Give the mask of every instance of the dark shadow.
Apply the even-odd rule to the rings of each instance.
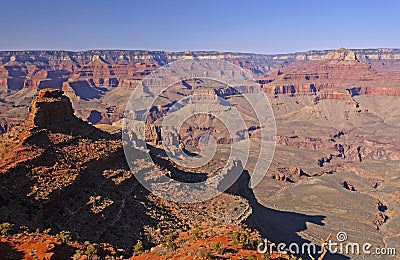
[[[74,116],[61,122],[55,122],[47,124],[45,129],[36,128],[32,129],[33,134],[25,140],[25,144],[26,143],[34,145],[48,149],[50,142],[48,139],[48,133],[59,133],[72,136],[72,137],[67,143],[80,141],[78,140],[84,138],[94,141],[102,139],[112,140],[121,139],[120,135],[116,134],[111,134],[103,131],[93,126],[88,124],[81,119]]]
[[[378,210],[381,212],[386,212],[388,208],[386,205],[378,205]]]
[[[93,124],[95,124],[101,121],[102,119],[102,115],[99,111],[95,110],[93,110],[90,112],[90,116],[88,117],[87,121]]]
[[[24,253],[15,249],[16,248],[11,247],[8,243],[2,242],[0,242],[0,258],[6,260],[15,260],[24,259]]]
[[[315,88],[315,84],[311,83],[313,84],[310,84],[310,88],[311,92],[316,93],[317,91],[316,86]]]
[[[7,85],[9,90],[22,90],[24,86],[24,82],[25,82],[24,78],[19,77],[17,78],[11,78],[7,79]]]
[[[4,66],[4,67],[8,72],[7,85],[9,90],[21,90],[24,86],[25,82],[25,78],[27,74],[28,70],[25,66],[15,65],[12,65],[8,66]]]
[[[72,138],[55,144],[49,139],[49,132],[63,132],[69,134],[70,129],[61,124],[52,126],[48,129],[40,129],[34,130],[32,135],[26,142],[37,147],[41,147],[45,150],[41,156],[24,162],[16,166],[12,170],[0,175],[0,222],[12,222],[16,227],[28,226],[30,230],[51,228],[51,233],[55,234],[63,230],[72,232],[73,239],[83,242],[87,240],[93,243],[107,242],[112,244],[116,247],[125,249],[128,256],[137,240],[142,240],[145,249],[154,246],[146,234],[145,227],[151,227],[158,228],[163,226],[165,221],[173,223],[174,228],[180,228],[185,227],[166,209],[159,207],[153,202],[149,200],[149,193],[135,178],[129,168],[125,158],[122,146],[118,148],[113,152],[103,153],[100,157],[88,161],[80,160],[76,163],[83,163],[74,177],[67,186],[54,186],[45,199],[36,199],[31,195],[33,188],[37,183],[36,178],[46,178],[47,183],[57,183],[57,179],[60,174],[55,170],[49,172],[39,173],[31,170],[32,168],[41,169],[56,167],[61,159],[66,159],[61,151],[71,145],[78,144],[83,136],[91,140],[108,139],[106,140],[117,139],[121,137],[109,134],[87,125],[72,129],[82,135],[73,135]],[[112,202],[98,211],[94,209],[105,201]],[[164,217],[163,221],[153,215],[149,214],[149,209]],[[55,250],[68,252],[68,248],[59,247]],[[93,202],[93,198],[100,199]],[[75,168],[72,164],[71,170]]]
[[[118,248],[123,248],[129,251],[133,246],[137,240],[141,240],[146,248],[153,245],[145,235],[145,226],[158,227],[159,219],[149,216],[148,211],[149,207],[163,215],[166,220],[175,218],[167,210],[160,208],[148,200],[149,193],[145,188],[141,186],[133,175],[126,177],[122,175],[132,173],[125,161],[122,147],[115,152],[98,160],[94,160],[87,163],[83,166],[85,170],[81,172],[75,181],[70,185],[54,192],[50,196],[49,203],[43,206],[43,214],[49,223],[58,223],[59,229],[63,229],[71,231],[75,237],[82,241],[88,240],[92,242],[106,242],[111,243]],[[96,203],[99,204],[105,199],[112,201],[112,204],[106,207],[100,212],[96,213],[93,207],[96,205],[89,203],[92,197],[97,197],[102,198]],[[117,172],[112,176],[104,176],[103,173],[113,170]],[[118,178],[124,179],[120,183],[116,183]]]
[[[18,227],[24,225],[28,226],[32,231],[37,228],[44,229],[51,228],[53,233],[65,230],[72,232],[74,238],[82,242],[86,240],[93,242],[105,242],[110,243],[117,247],[126,249],[129,254],[136,241],[141,240],[146,248],[153,246],[146,235],[145,227],[162,227],[163,223],[157,216],[162,216],[170,223],[176,223],[175,228],[183,224],[168,210],[158,206],[149,199],[149,192],[136,179],[132,174],[125,159],[123,148],[121,147],[111,153],[105,153],[99,158],[93,159],[84,163],[79,167],[79,171],[69,185],[59,187],[51,192],[46,199],[35,200],[32,196],[28,196],[36,182],[33,177],[43,177],[48,178],[48,183],[52,181],[53,176],[33,176],[31,168],[39,166],[54,167],[62,155],[60,149],[79,141],[82,136],[94,140],[115,138],[119,137],[108,134],[86,124],[82,124],[76,121],[68,123],[69,127],[61,124],[49,126],[49,129],[41,130],[33,135],[27,142],[34,145],[45,148],[46,152],[41,157],[32,159],[17,166],[7,173],[0,175],[0,222],[12,222]],[[248,186],[250,178],[248,171],[244,171],[237,180],[227,192],[233,194],[244,197],[248,200],[252,208],[253,214],[247,221],[250,227],[257,229],[264,236],[275,242],[284,242],[288,244],[295,242],[299,244],[309,242],[301,237],[296,233],[307,229],[306,222],[323,226],[324,216],[314,216],[276,210],[265,207],[258,202],[253,192]],[[207,175],[182,171],[161,156],[166,153],[161,149],[148,146],[155,162],[173,173],[171,177],[186,182],[190,181],[205,180]],[[48,137],[48,131],[70,134],[71,128],[75,131],[71,140],[64,141],[53,147]],[[100,211],[95,211],[96,207],[101,206],[106,199],[112,202]],[[349,259],[343,256],[334,255],[325,259]],[[158,215],[148,214],[150,209]],[[61,246],[58,250],[64,250]]]
[[[72,247],[68,245],[63,243],[64,244],[55,244],[55,247],[50,251],[53,252],[54,252],[54,254],[51,259],[54,260],[59,260],[72,259],[72,258],[75,253],[75,249]]]
[[[352,97],[357,96],[361,94],[361,87],[354,87],[346,89]]]
[[[48,195],[46,200],[36,200],[28,195],[36,183],[29,178],[30,171],[27,165],[37,164],[41,162],[40,158],[27,162],[20,166],[14,168],[12,172],[0,176],[0,194],[2,198],[0,208],[0,222],[12,222],[17,227],[25,225],[32,230],[37,228],[41,230],[51,228],[51,232],[55,234],[63,230],[71,231],[74,238],[81,242],[88,241],[96,243],[104,242],[112,244],[116,247],[125,249],[128,256],[136,241],[141,240],[146,248],[154,246],[145,234],[145,226],[158,227],[160,220],[154,216],[149,215],[149,209],[163,216],[165,220],[175,223],[180,223],[168,210],[159,207],[148,199],[149,193],[136,179],[132,174],[127,164],[122,147],[114,152],[99,159],[95,159],[84,164],[75,180],[70,184],[55,190]],[[94,211],[95,204],[100,204],[106,199],[113,202],[98,212]],[[59,252],[70,252],[68,248],[62,246],[55,248]],[[90,203],[91,198],[101,198],[96,203]],[[102,173],[115,171],[112,176],[106,176]],[[45,165],[55,164],[57,160],[46,162]],[[123,179],[119,184],[117,178]],[[46,176],[51,181],[52,176]]]
[[[66,82],[68,78],[71,74],[69,71],[65,70],[59,70],[61,71],[56,70],[58,71],[48,71],[47,74],[47,78],[43,80],[40,81],[38,88],[39,90],[49,88],[58,89],[62,89],[62,86],[63,82]]]
[[[258,230],[263,237],[277,244],[282,242],[289,246],[292,243],[296,243],[299,245],[306,243],[310,243],[310,241],[305,239],[298,235],[299,232],[307,229],[306,223],[312,223],[317,225],[324,226],[325,215],[309,215],[293,212],[282,211],[268,208],[259,203],[256,198],[252,189],[247,186],[250,180],[250,174],[245,170],[240,177],[227,191],[228,193],[244,197],[248,200],[252,208],[252,214],[247,221],[247,224],[252,228]],[[324,259],[349,259],[348,257],[338,254],[333,255],[327,255]],[[301,254],[297,256],[305,259],[309,259],[308,254]]]
[[[150,151],[150,155],[153,161],[158,165],[163,168],[168,170],[171,173],[168,177],[177,181],[185,183],[196,183],[203,182],[207,180],[207,174],[205,173],[195,173],[179,169],[169,160],[162,158],[167,156],[167,155],[164,150],[147,144],[147,147]]]
[[[182,80],[183,87],[184,85],[186,88],[191,90],[192,89],[193,89],[192,85],[187,82],[188,81]]]
[[[189,150],[184,148],[182,149],[185,154],[191,157],[194,157],[199,155],[200,154],[196,152],[192,152]]]
[[[91,99],[97,99],[101,98],[104,94],[106,89],[94,86],[89,85],[89,83],[85,81],[77,81],[75,82],[70,82],[70,87],[74,90],[76,95],[80,97],[82,99],[87,101]]]

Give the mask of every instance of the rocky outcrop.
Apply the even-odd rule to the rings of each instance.
[[[342,48],[335,51],[329,52],[324,58],[328,60],[339,61],[357,61],[354,51],[343,49],[345,48]]]
[[[92,110],[88,118],[87,117],[87,121],[93,124],[106,124],[110,125],[114,122],[116,122],[122,119],[122,116],[123,112],[121,111],[116,110],[115,107],[108,107],[106,111],[102,111]]]
[[[46,89],[39,92],[39,96],[33,101],[31,106],[29,109],[29,124],[36,127],[40,128],[44,128],[51,124],[54,124],[61,121],[68,121],[74,116],[74,112],[70,100],[65,96],[61,90],[50,89]]]
[[[272,95],[284,94],[295,95],[316,95],[321,99],[330,99],[351,100],[351,97],[357,95],[381,95],[398,96],[400,89],[398,85],[400,78],[396,70],[388,68],[384,71],[379,71],[375,69],[365,59],[359,60],[355,51],[343,49],[329,52],[317,59],[309,59],[292,61],[288,65],[274,73],[270,73],[265,76],[259,78],[258,81],[262,86],[265,92]]]
[[[296,135],[287,136],[277,135],[276,138],[276,143],[282,145],[295,147],[300,149],[315,150],[319,150],[323,148],[324,148],[325,144],[324,139],[320,138],[309,137],[305,137]]]
[[[372,222],[373,226],[377,229],[375,230],[379,230],[382,225],[389,219],[384,213],[380,212],[375,216],[375,218]]]
[[[307,174],[301,169],[297,167],[289,167],[285,166],[287,167],[279,167],[275,170],[271,172],[267,175],[273,179],[280,181],[291,183],[298,182],[303,176],[308,177],[310,176]]]
[[[347,182],[348,181],[342,181],[341,183],[342,187],[350,191],[357,191],[355,187]]]
[[[383,140],[377,140],[371,141],[371,136],[359,136],[355,134],[345,132],[341,130],[334,134],[324,137],[312,137],[296,135],[276,135],[276,143],[279,145],[289,146],[298,149],[317,151],[317,150],[330,151],[327,155],[317,159],[317,164],[322,167],[333,160],[357,161],[362,162],[365,160],[398,160],[400,157],[398,146],[395,141]],[[273,178],[280,180],[286,180],[284,175],[276,173]],[[346,135],[346,140],[342,140],[344,135]],[[350,138],[353,142],[348,142]]]

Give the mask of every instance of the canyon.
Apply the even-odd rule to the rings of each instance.
[[[116,51],[98,50],[78,52],[60,51],[0,51],[0,141],[1,221],[42,229],[51,228],[56,233],[67,229],[81,245],[85,240],[113,245],[125,257],[132,256],[134,241],[141,240],[146,249],[161,250],[164,237],[171,231],[184,234],[180,239],[186,240],[188,232],[207,222],[220,228],[221,241],[232,243],[221,233],[244,226],[258,231],[260,237],[265,237],[274,242],[318,243],[330,235],[344,230],[351,242],[370,243],[376,246],[399,247],[400,205],[400,143],[398,136],[400,125],[400,49],[365,49],[353,50],[339,49],[275,55],[192,51],[173,53],[158,51]],[[131,94],[150,73],[167,64],[182,60],[208,60],[220,59],[233,63],[252,75],[271,104],[276,125],[275,151],[271,165],[260,183],[251,190],[247,184],[260,156],[261,129],[239,92],[220,83],[197,79],[176,82],[151,108],[145,125],[148,150],[136,148],[139,154],[150,154],[162,172],[173,178],[194,181],[209,178],[229,160],[231,144],[248,141],[250,145],[249,158],[239,179],[230,189],[209,201],[187,204],[182,204],[165,200],[147,191],[133,175],[149,167],[142,158],[138,158],[136,172],[129,168],[124,155],[121,128],[126,106]],[[182,147],[190,154],[197,154],[208,140],[202,137],[207,133],[215,138],[218,151],[215,158],[202,167],[190,171],[174,163],[167,156],[161,143],[162,122],[172,107],[191,107],[181,100],[194,94],[208,96],[218,116],[234,120],[228,109],[241,107],[246,115],[246,127],[230,139],[228,131],[217,117],[199,115],[190,117],[178,131]],[[325,259],[346,259],[364,256],[327,255]],[[255,94],[255,88],[243,85],[243,92]],[[183,245],[174,256],[179,259],[185,252]],[[214,105],[217,100],[225,100],[229,105],[219,103]],[[54,236],[46,239],[58,244]],[[149,251],[149,258],[156,253]]]
[[[90,241],[113,249],[113,256],[132,256],[134,243],[140,239],[146,249],[162,243],[165,236],[172,232],[177,234],[208,222],[212,227],[220,226],[223,234],[227,229],[224,225],[242,226],[252,211],[249,201],[241,195],[244,184],[239,182],[234,190],[239,194],[223,193],[209,201],[190,204],[177,204],[156,196],[144,188],[133,176],[151,166],[139,157],[136,163],[141,166],[132,171],[128,167],[122,148],[122,141],[120,135],[103,132],[74,115],[71,103],[61,90],[51,89],[43,89],[33,101],[30,107],[29,117],[22,123],[1,136],[0,140],[1,154],[0,174],[1,190],[0,197],[1,205],[0,218],[5,222],[11,222],[18,227],[24,226],[31,230],[46,230],[50,228],[53,236],[37,232],[24,232],[39,243],[40,237],[54,246],[61,241],[54,236],[66,230],[81,244],[71,244],[66,247],[72,250],[70,257],[83,245],[83,241]],[[163,172],[171,171],[179,172],[174,165],[160,163]],[[18,243],[21,233],[8,239],[2,238],[2,243]],[[0,248],[2,255],[14,253]],[[254,248],[245,254],[255,253]],[[195,173],[185,172],[186,177]],[[150,170],[148,175],[155,175]],[[47,253],[52,255],[50,248]],[[140,154],[144,151],[135,151]]]
[[[334,51],[312,51],[300,53],[275,55],[267,55],[243,53],[199,52],[187,52],[171,53],[160,51],[87,51],[79,52],[57,51],[0,51],[0,111],[2,115],[0,131],[4,132],[27,115],[26,109],[39,90],[49,87],[63,90],[67,96],[71,98],[76,114],[83,119],[95,124],[111,124],[121,119],[128,96],[140,81],[156,69],[168,63],[183,59],[221,59],[237,65],[253,75],[262,86],[265,92],[271,95],[281,94],[296,95],[315,95],[315,103],[322,99],[337,99],[348,100],[357,95],[375,95],[396,96],[400,95],[399,86],[400,50],[392,49],[348,50],[341,49]]]

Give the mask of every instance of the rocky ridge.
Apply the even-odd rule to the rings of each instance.
[[[350,100],[357,95],[381,95],[396,96],[400,95],[399,86],[400,50],[392,49],[348,50],[340,49],[333,51],[313,51],[289,54],[269,55],[242,53],[204,52],[187,52],[171,53],[159,51],[107,50],[75,52],[63,51],[0,51],[0,112],[6,125],[11,126],[20,122],[20,118],[27,116],[25,109],[40,89],[49,88],[60,89],[70,98],[77,116],[94,124],[112,124],[121,120],[128,97],[141,80],[157,68],[170,62],[182,59],[222,59],[233,63],[245,69],[255,77],[269,95],[315,95],[315,103],[322,99],[333,99]],[[219,93],[225,96],[235,93]],[[1,132],[9,128],[2,127]]]
[[[43,89],[32,103],[28,119],[0,137],[1,162],[0,167],[0,208],[0,222],[11,222],[17,226],[26,226],[32,230],[38,228],[42,230],[51,228],[53,234],[67,229],[73,238],[82,243],[86,240],[97,243],[106,242],[119,249],[125,257],[131,255],[134,241],[141,240],[146,249],[163,242],[163,237],[170,232],[180,232],[209,221],[215,225],[224,225],[228,224],[243,225],[252,212],[247,199],[237,194],[223,193],[210,201],[182,205],[164,200],[151,194],[141,186],[133,175],[149,166],[141,161],[133,172],[128,168],[123,151],[120,136],[106,133],[86,123],[74,115],[70,101],[61,90]],[[162,172],[173,170],[171,165],[164,169],[164,164],[159,164]]]

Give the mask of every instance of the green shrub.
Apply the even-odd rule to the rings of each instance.
[[[256,260],[257,258],[254,254],[250,254],[247,259],[250,260]]]
[[[173,250],[173,251],[177,249],[177,246],[174,241],[176,237],[174,233],[170,232],[172,233],[170,233],[166,235],[165,234],[164,241],[165,239],[164,247],[168,250]]]
[[[202,229],[200,226],[196,225],[195,225],[192,231],[191,238],[192,236],[192,239],[196,240],[200,238],[200,236]]]
[[[218,242],[214,242],[213,244],[212,242],[212,247],[215,252],[220,255],[223,255],[225,253],[225,249],[226,249],[224,245],[222,243]]]
[[[5,235],[5,236],[9,235],[9,233],[14,226],[15,225],[8,222],[6,222],[1,224],[0,225],[0,235]]]
[[[239,244],[239,233],[238,231],[234,231],[232,234],[231,238],[232,240],[232,242],[235,248],[237,248]]]
[[[232,242],[235,248],[237,248],[239,244],[240,245],[244,248],[247,249],[256,249],[257,245],[258,245],[258,241],[257,239],[253,239],[249,231],[241,229],[237,230],[239,231],[234,231],[231,236]]]
[[[57,236],[60,240],[62,243],[66,243],[70,242],[70,241],[72,238],[71,232],[67,231],[64,231],[64,230],[60,232]]]
[[[138,240],[136,244],[134,245],[133,250],[134,254],[137,255],[142,254],[144,250],[142,241]]]
[[[97,248],[92,244],[88,241],[85,241],[84,244],[85,248],[83,249],[79,249],[75,252],[79,255],[86,255],[90,259],[97,254]]]

